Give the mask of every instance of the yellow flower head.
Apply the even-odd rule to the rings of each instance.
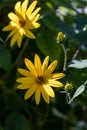
[[[18,72],[24,76],[24,77],[17,79],[17,82],[20,83],[22,83],[17,86],[18,89],[28,89],[25,94],[24,98],[25,100],[29,98],[35,93],[35,101],[37,105],[38,103],[39,105],[40,101],[41,94],[46,103],[49,103],[50,101],[50,97],[55,97],[55,94],[52,88],[53,87],[63,87],[63,84],[60,82],[56,80],[63,78],[65,75],[62,73],[53,73],[54,70],[57,64],[57,60],[53,61],[48,67],[49,57],[48,55],[44,60],[42,64],[41,61],[38,55],[36,53],[34,60],[34,65],[29,59],[25,58],[25,64],[28,70],[22,69],[18,69]]]
[[[59,32],[57,36],[57,39],[59,43],[62,43],[64,41],[65,37],[63,33],[64,32]]]
[[[28,38],[35,39],[35,38],[34,34],[29,30],[34,29],[40,27],[40,25],[41,24],[37,23],[38,18],[39,20],[40,14],[37,13],[39,12],[41,8],[39,7],[35,10],[34,10],[37,3],[37,1],[36,0],[32,2],[30,6],[27,9],[28,4],[28,0],[24,0],[24,1],[21,5],[21,1],[17,2],[14,9],[15,9],[15,13],[11,12],[8,15],[9,19],[11,20],[8,26],[5,27],[1,30],[6,31],[10,31],[12,32],[8,35],[7,39],[11,37],[12,37],[11,41],[10,46],[13,46],[17,40],[18,47],[21,47],[21,44],[23,35],[27,36]]]

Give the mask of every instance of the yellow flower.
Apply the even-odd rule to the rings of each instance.
[[[10,46],[13,46],[17,40],[18,47],[21,47],[21,44],[23,35],[27,36],[28,38],[35,39],[35,38],[34,34],[29,30],[34,29],[40,27],[40,25],[41,24],[37,23],[38,18],[39,20],[40,14],[37,13],[39,12],[41,8],[39,7],[35,10],[34,10],[37,3],[37,1],[33,1],[29,7],[27,9],[28,4],[28,0],[24,0],[24,1],[21,5],[21,1],[17,2],[14,9],[15,9],[15,13],[11,12],[8,15],[9,19],[11,20],[8,26],[5,27],[1,30],[6,31],[10,31],[12,32],[8,35],[7,39],[8,41],[8,38],[12,37],[11,41]]]
[[[24,98],[25,100],[29,98],[35,93],[35,101],[37,105],[38,103],[39,105],[40,101],[41,94],[46,103],[49,103],[50,101],[50,97],[54,98],[55,96],[55,94],[52,88],[53,87],[58,87],[58,88],[63,86],[64,85],[60,82],[56,80],[63,78],[65,75],[62,73],[53,73],[54,70],[57,64],[57,60],[53,61],[48,67],[49,57],[48,55],[44,60],[42,64],[41,61],[38,55],[36,54],[35,53],[34,64],[29,60],[30,59],[25,58],[25,64],[28,70],[22,69],[17,69],[19,70],[17,71],[25,77],[22,77],[18,79],[17,80],[18,83],[22,83],[17,86],[18,89],[28,89],[25,94]]]

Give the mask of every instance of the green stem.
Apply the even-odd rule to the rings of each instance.
[[[5,76],[6,78],[8,76],[12,69],[14,69],[14,68],[18,63],[22,56],[29,42],[29,39],[27,39],[25,43],[18,56],[14,63],[12,64],[8,72]]]
[[[29,42],[29,39],[27,39],[25,43],[18,56],[14,63],[12,64],[11,69],[12,70],[17,64],[21,58]]]
[[[63,71],[66,71],[66,67],[67,59],[67,53],[64,45],[62,44],[61,43],[64,53],[64,62]]]

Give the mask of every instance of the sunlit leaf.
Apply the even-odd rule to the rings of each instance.
[[[85,84],[82,84],[75,92],[73,96],[69,102],[70,103],[77,97],[82,93],[83,93],[83,92],[85,89]]]
[[[67,66],[70,67],[80,69],[87,68],[87,59],[83,60],[72,60],[72,62]]]

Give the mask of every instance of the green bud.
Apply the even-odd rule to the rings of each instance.
[[[73,88],[72,84],[67,82],[65,86],[65,91],[73,90],[71,89]]]

